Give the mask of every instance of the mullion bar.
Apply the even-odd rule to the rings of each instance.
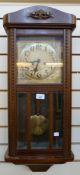
[[[53,105],[54,102],[53,97],[53,93],[50,93],[49,96],[49,147],[52,148],[53,142],[53,121],[54,123],[53,119],[54,107],[54,103]]]
[[[26,130],[26,137],[28,138],[26,138],[28,142],[28,149],[31,149],[31,124],[30,120],[31,112],[31,94],[29,92],[27,95],[27,116],[26,125],[27,129],[26,127],[27,132]]]

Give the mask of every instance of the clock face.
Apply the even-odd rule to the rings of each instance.
[[[53,48],[48,44],[38,43],[34,43],[29,46],[24,48],[21,53],[20,60],[20,65],[22,62],[23,68],[24,66],[25,76],[27,76],[34,79],[44,79],[48,77],[52,74],[53,74],[53,73],[55,69],[56,56],[56,52],[54,48]]]
[[[22,38],[22,37],[17,40],[17,60],[16,64],[17,68],[17,83],[20,84],[24,84],[44,83],[61,83],[62,81],[62,75],[63,59],[61,53],[62,55],[62,40],[56,37],[34,37]]]

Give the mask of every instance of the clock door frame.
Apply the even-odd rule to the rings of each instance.
[[[8,64],[9,62],[8,69],[9,74],[8,83],[9,90],[8,94],[9,118],[9,130],[8,134],[9,138],[8,152],[6,155],[6,161],[10,161],[16,163],[38,164],[43,164],[62,163],[73,160],[73,155],[71,151],[71,46],[72,48],[71,41],[71,36],[73,28],[75,28],[75,16],[71,15],[49,7],[41,6],[35,6],[25,9],[21,10],[18,12],[12,13],[4,16],[4,26],[8,34]],[[16,148],[17,146],[17,119],[16,121],[17,115],[17,105],[16,92],[26,93],[29,92],[28,98],[29,100],[28,104],[29,108],[29,114],[30,112],[30,93],[35,92],[35,93],[40,91],[41,92],[46,92],[50,93],[50,110],[52,113],[52,93],[58,91],[63,92],[63,124],[63,147],[60,149],[53,149],[53,151],[50,147],[49,150],[40,150],[40,154],[37,149],[33,150],[30,150],[30,144],[29,147],[29,151],[25,150],[18,151]],[[37,35],[45,36],[50,35],[51,37],[52,33],[50,33],[59,30],[63,30],[64,40],[64,75],[63,79],[64,83],[62,84],[45,84],[16,85],[16,40],[17,36],[26,36],[26,34],[29,36],[39,36]],[[50,125],[49,127],[51,133],[52,128],[52,124],[51,126],[52,121],[50,121]],[[29,144],[30,142],[31,137],[29,131],[28,136]],[[52,138],[50,134],[49,140],[50,138],[50,142],[52,142]],[[34,19],[37,17],[38,15],[38,19]],[[46,20],[43,19],[45,16]],[[36,15],[36,10],[38,14]],[[54,14],[54,18],[53,16],[52,14]],[[9,18],[10,16],[10,20],[9,22]],[[51,116],[50,114],[50,118],[52,118]],[[64,14],[64,19],[63,17]],[[26,16],[27,13],[27,17]]]

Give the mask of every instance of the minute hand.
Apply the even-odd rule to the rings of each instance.
[[[36,61],[35,60],[33,64],[35,64],[36,63],[34,70],[36,73],[38,69],[38,66],[40,62],[40,59],[37,60]],[[37,62],[37,63],[36,63]]]

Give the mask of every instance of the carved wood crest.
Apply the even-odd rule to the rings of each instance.
[[[38,10],[31,12],[29,16],[36,19],[47,19],[51,17],[55,17],[50,13],[52,12],[42,10],[41,8],[40,10]]]

